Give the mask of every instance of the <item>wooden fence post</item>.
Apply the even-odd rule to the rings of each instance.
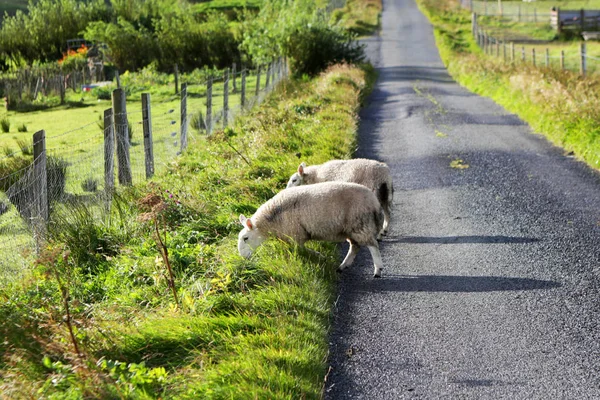
[[[59,86],[60,100],[60,104],[64,104],[65,102],[65,94],[66,96],[65,86],[64,77],[61,73],[59,76]]]
[[[237,67],[236,63],[233,63],[232,66],[232,91],[233,93],[237,93],[237,88],[236,79],[237,71],[236,67]]]
[[[561,70],[564,70],[565,68],[565,59],[564,50],[561,50],[560,62]]]
[[[114,162],[115,144],[114,125],[113,112],[112,108],[104,110],[104,175],[105,191],[107,195],[111,195],[114,190]]]
[[[228,102],[229,94],[229,70],[225,68],[224,75],[224,82],[223,105],[223,129],[227,128],[229,115],[229,106]]]
[[[115,70],[115,75],[117,86],[117,88],[121,88],[120,75],[118,70],[116,68]]]
[[[547,47],[545,50],[545,63],[546,67],[549,67],[550,65],[550,61],[549,50]]]
[[[112,100],[114,121],[116,136],[117,162],[118,164],[118,180],[121,185],[132,185],[132,176],[129,151],[129,132],[126,108],[126,95],[123,89],[119,88],[112,91]]]
[[[269,63],[268,65],[267,63],[266,79],[265,86],[265,90],[267,90],[268,91],[270,83],[270,77],[272,69],[271,67],[271,63]]]
[[[260,81],[261,69],[260,64],[257,68],[256,89],[255,87],[255,96],[258,96],[260,91]]]
[[[487,47],[488,42],[488,38],[486,33],[484,30],[483,35],[483,45],[484,53],[487,54],[488,50],[488,45]]]
[[[532,48],[532,62],[534,67],[536,67],[536,53],[535,48]]]
[[[187,83],[181,83],[180,106],[180,126],[181,130],[180,135],[180,152],[183,152],[187,147],[187,136],[188,130],[187,115]]]
[[[47,180],[47,158],[45,136],[45,130],[40,130],[33,135],[33,153],[34,161],[33,165],[34,171],[33,194],[33,202],[34,212],[32,213],[33,223],[34,238],[36,245],[36,251],[38,255],[43,247],[46,235],[46,225],[49,218],[49,204]]]
[[[586,45],[583,41],[580,45],[580,71],[583,76],[587,75],[586,74]]]
[[[175,90],[175,94],[179,93],[179,77],[178,64],[175,64],[174,67],[174,78]]]
[[[510,46],[511,48],[511,62],[514,62],[515,60],[515,51],[514,42],[511,42]]]
[[[580,27],[582,33],[585,29],[585,10],[582,8],[580,11]]]
[[[206,124],[207,134],[211,134],[212,132],[212,86],[213,82],[212,77],[209,77],[207,83],[207,87],[206,120]]]
[[[522,62],[525,62],[526,60],[525,48],[523,45],[521,48],[522,57],[521,58]]]
[[[154,167],[153,144],[151,114],[151,98],[149,93],[142,93],[141,97],[142,103],[142,115],[143,129],[145,164],[146,179],[150,179],[154,174]]]
[[[246,106],[246,69],[242,67],[241,78],[241,104],[242,110],[244,110]]]

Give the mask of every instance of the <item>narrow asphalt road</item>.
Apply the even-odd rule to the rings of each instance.
[[[382,279],[372,279],[372,262],[368,251],[362,248],[356,263],[341,275],[331,341],[330,370],[325,383],[326,399],[600,399],[600,175],[533,133],[525,123],[491,101],[468,92],[449,77],[435,45],[431,26],[412,0],[384,0],[381,35],[368,41],[368,52],[380,74],[378,84],[361,116],[358,156],[382,160],[391,166],[396,190],[390,235],[381,244],[384,267]]]

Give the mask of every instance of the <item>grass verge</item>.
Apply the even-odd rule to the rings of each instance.
[[[528,64],[514,63],[505,63],[501,59],[483,54],[473,41],[470,30],[470,14],[465,10],[461,9],[457,1],[451,0],[436,1],[430,0],[417,0],[418,5],[434,25],[436,41],[440,50],[440,54],[449,72],[460,84],[477,93],[491,98],[527,122],[535,132],[543,134],[555,144],[564,148],[568,153],[572,153],[596,169],[600,169],[600,122],[597,111],[600,107],[600,77],[596,75],[584,77],[576,73],[543,67],[536,68]]]
[[[238,214],[252,214],[258,206],[282,188],[301,160],[313,164],[332,158],[349,158],[354,151],[358,106],[374,74],[348,65],[337,65],[311,81],[295,81],[282,84],[259,109],[240,119],[235,126],[198,141],[163,174],[143,188],[134,188],[115,197],[109,217],[97,219],[85,204],[74,204],[57,213],[49,232],[51,243],[30,275],[20,282],[0,288],[0,333],[5,340],[0,344],[0,391],[10,398],[177,398],[254,399],[320,398],[328,348],[326,338],[335,285],[336,248],[333,244],[312,243],[321,256],[275,241],[261,247],[250,261],[237,256]]]
[[[333,11],[332,15],[332,19],[342,26],[347,30],[360,36],[368,35],[376,32],[380,27],[380,19],[382,8],[382,0],[347,0],[344,7]]]

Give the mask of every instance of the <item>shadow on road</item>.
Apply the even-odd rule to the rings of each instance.
[[[523,278],[507,277],[485,276],[455,276],[433,275],[384,275],[383,279],[369,280],[363,283],[364,291],[375,292],[381,291],[390,292],[477,292],[510,291],[549,289],[560,287],[560,283],[552,281]]]
[[[539,239],[535,238],[521,237],[500,236],[458,236],[436,237],[416,237],[412,236],[396,237],[385,237],[382,239],[382,243],[399,243],[422,244],[509,244],[532,243],[539,242]]]

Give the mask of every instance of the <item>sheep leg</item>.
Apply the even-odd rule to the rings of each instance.
[[[338,268],[339,273],[340,272],[347,267],[352,264],[359,250],[359,246],[353,240],[349,239],[347,239],[350,245],[348,252],[345,258],[342,263]]]
[[[383,267],[381,255],[377,244],[373,245],[369,245],[368,248],[371,254],[373,260],[374,266],[374,278],[380,278],[381,276],[381,268]]]
[[[380,238],[382,235],[386,235],[388,234],[388,230],[390,219],[390,212],[388,208],[386,207],[383,208],[384,216],[384,220],[383,224],[382,231],[380,234]]]

